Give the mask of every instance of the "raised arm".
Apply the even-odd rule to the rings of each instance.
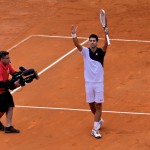
[[[71,27],[71,31],[72,37],[74,44],[80,52],[81,50],[82,52],[82,46],[80,44],[76,34],[77,28],[77,26],[76,28],[73,24]]]

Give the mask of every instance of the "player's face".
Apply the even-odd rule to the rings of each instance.
[[[1,57],[1,61],[2,61],[4,65],[6,65],[10,63],[10,59],[9,55],[4,56],[2,59]]]
[[[90,38],[89,40],[90,48],[94,48],[97,47],[97,43],[96,38]]]

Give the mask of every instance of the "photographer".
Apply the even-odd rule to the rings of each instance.
[[[20,131],[12,126],[12,121],[13,113],[14,103],[13,98],[10,92],[9,93],[9,89],[14,89],[20,86],[21,86],[20,83],[19,79],[17,80],[13,83],[9,83],[9,75],[11,75],[16,72],[15,71],[10,64],[10,61],[9,52],[5,51],[0,51],[0,119],[6,112],[6,128],[0,121],[0,131],[4,131],[6,133],[19,133]]]

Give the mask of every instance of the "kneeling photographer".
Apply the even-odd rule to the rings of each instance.
[[[19,70],[18,72],[14,70],[10,63],[11,62],[10,59],[9,52],[5,51],[0,51],[0,119],[6,112],[6,126],[3,125],[1,121],[0,122],[0,131],[4,131],[6,133],[20,133],[20,131],[12,126],[13,108],[15,107],[13,98],[9,90],[13,90],[18,87],[27,85],[26,84],[26,83],[30,83],[34,80],[32,79],[37,79],[39,78],[37,72],[33,69],[28,69],[28,70],[23,67],[19,67],[20,72]],[[12,75],[12,77],[9,81],[9,75]]]

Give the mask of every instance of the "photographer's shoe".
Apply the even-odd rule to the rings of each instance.
[[[0,122],[0,131],[4,131],[4,127],[5,128],[3,124]]]
[[[5,133],[20,133],[20,130],[16,129],[12,126],[8,127],[5,127]]]

